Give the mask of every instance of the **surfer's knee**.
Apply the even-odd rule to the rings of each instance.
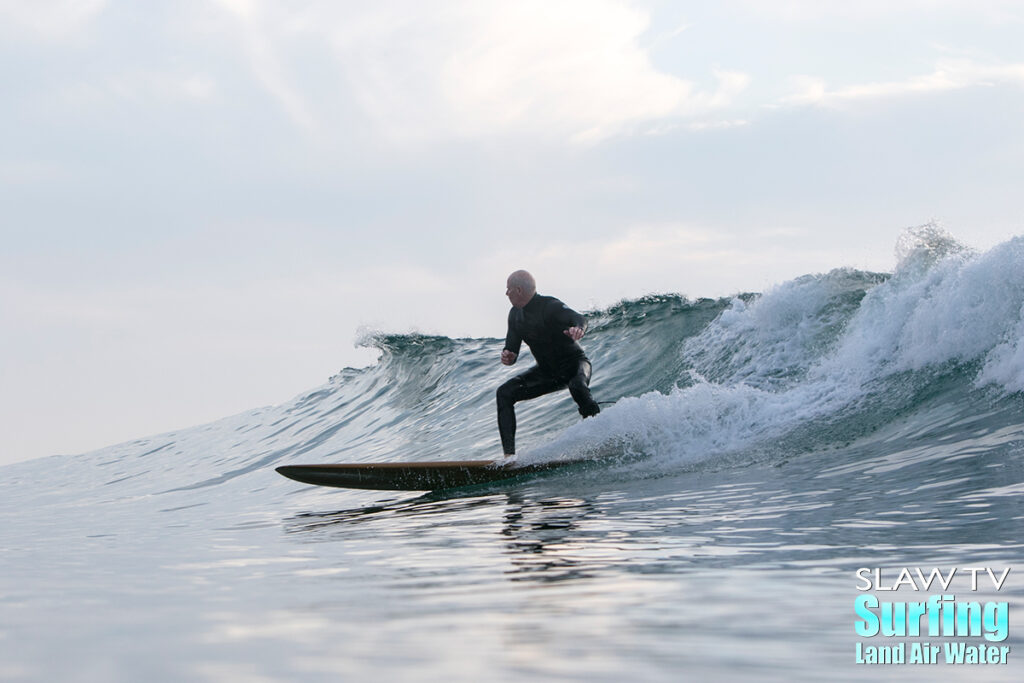
[[[499,406],[506,405],[510,405],[515,404],[518,385],[515,379],[512,379],[499,386],[495,394],[497,402]]]

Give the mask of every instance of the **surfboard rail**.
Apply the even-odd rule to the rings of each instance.
[[[429,491],[475,485],[563,467],[577,461],[558,461],[526,464],[508,463],[498,460],[469,460],[465,461],[444,461],[285,465],[275,468],[278,473],[293,480],[308,484],[345,488],[382,490],[418,490]]]

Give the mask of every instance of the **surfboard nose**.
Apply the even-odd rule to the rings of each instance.
[[[308,466],[294,465],[286,465],[275,468],[278,473],[290,479],[304,483],[317,484],[316,478],[310,479],[310,472]]]

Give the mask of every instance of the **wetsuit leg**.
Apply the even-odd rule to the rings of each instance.
[[[549,375],[536,366],[529,370],[511,379],[499,387],[496,393],[498,425],[504,454],[515,454],[515,444],[516,422],[514,407],[516,402],[535,398],[560,389],[566,386],[565,382]]]
[[[572,396],[578,407],[579,412],[584,418],[599,414],[600,408],[592,396],[589,387],[592,369],[591,363],[586,360],[580,360],[577,373],[568,381],[568,387]]]

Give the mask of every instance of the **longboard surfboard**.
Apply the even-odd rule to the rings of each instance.
[[[476,485],[554,469],[581,462],[577,460],[524,464],[508,463],[492,460],[471,460],[467,461],[401,462],[348,464],[290,465],[277,467],[276,471],[288,478],[308,484],[346,488],[382,490],[415,490],[430,491]]]

